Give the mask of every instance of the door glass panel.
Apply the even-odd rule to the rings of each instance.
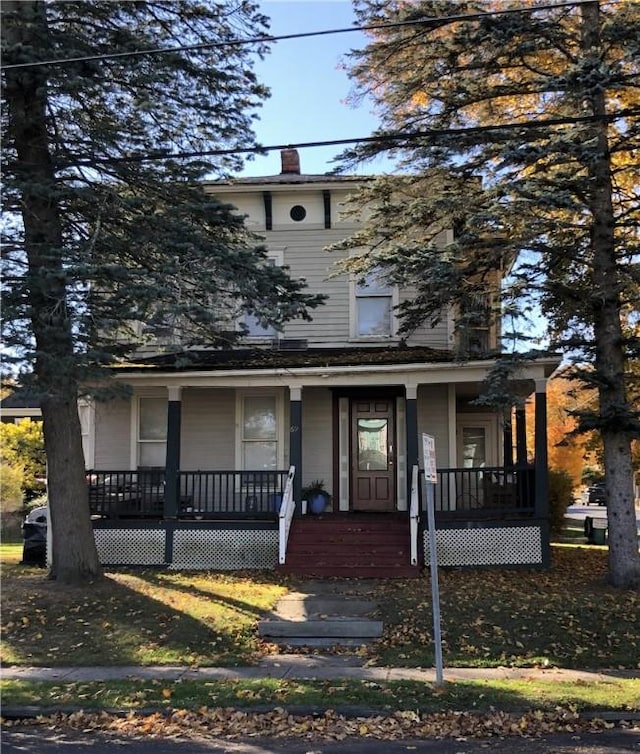
[[[388,469],[388,419],[358,419],[357,433],[358,439],[358,470],[363,471],[376,471]]]
[[[464,468],[474,468],[486,466],[486,435],[484,427],[463,427],[463,438],[462,459]]]

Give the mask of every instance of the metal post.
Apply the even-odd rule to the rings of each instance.
[[[427,481],[426,486],[427,510],[429,541],[430,571],[431,581],[434,636],[434,646],[436,673],[436,684],[441,685],[443,681],[443,667],[439,589],[437,567],[437,550],[435,524],[435,485]]]

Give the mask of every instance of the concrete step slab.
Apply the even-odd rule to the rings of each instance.
[[[263,637],[328,638],[378,638],[382,637],[383,625],[382,621],[372,620],[357,620],[345,618],[339,619],[297,621],[275,620],[263,620],[258,623],[258,634]]]
[[[373,616],[378,608],[377,603],[370,600],[350,600],[303,595],[294,593],[280,599],[274,612],[268,617],[284,619],[291,621],[302,621],[311,619],[369,617]]]

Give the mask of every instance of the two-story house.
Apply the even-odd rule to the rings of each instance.
[[[404,343],[398,338],[394,307],[407,294],[370,276],[365,282],[334,274],[337,252],[327,253],[326,247],[352,234],[358,220],[345,220],[340,209],[362,177],[301,174],[297,150],[283,150],[280,175],[211,183],[207,188],[244,214],[249,228],[263,236],[274,265],[288,265],[292,276],[305,278],[311,291],[328,294],[328,302],[313,313],[313,322],[293,321],[277,332],[247,319],[249,335],[233,349],[192,351],[186,365],[174,355],[152,353],[116,370],[116,378],[132,386],[132,397],[93,405],[89,418],[91,486],[90,495],[98,547],[102,563],[220,569],[281,567],[312,574],[409,575],[424,561],[428,540],[424,530],[426,496],[423,476],[413,471],[423,467],[423,446],[434,441],[437,484],[429,488],[435,502],[439,560],[444,565],[544,565],[547,561],[545,383],[558,361],[544,358],[520,371],[517,388],[522,396],[536,396],[535,462],[527,458],[523,411],[502,415],[473,405],[494,358],[487,357],[497,336],[491,329],[470,334],[473,357],[458,359],[453,311],[435,329],[425,326]],[[312,515],[303,501],[304,486],[320,478],[332,500],[321,515]]]

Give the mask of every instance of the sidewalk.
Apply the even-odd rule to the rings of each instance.
[[[93,681],[102,682],[112,680],[161,680],[165,682],[257,679],[268,678],[299,680],[359,680],[380,683],[399,681],[437,682],[435,668],[392,668],[364,666],[362,659],[354,655],[311,655],[270,655],[255,666],[230,668],[208,667],[201,668],[154,666],[72,667],[10,667],[1,669],[0,680],[47,681],[61,683],[85,683]],[[471,668],[443,668],[443,682],[523,679],[534,681],[593,683],[610,681],[614,678],[640,678],[640,671],[628,670],[579,670],[556,668],[513,668],[502,667],[493,669]],[[68,713],[80,710],[79,706],[66,706],[58,708],[4,704],[2,711],[3,718],[17,720],[35,719],[40,715],[55,711]],[[585,711],[579,715],[585,719],[602,718],[613,724],[622,721],[640,722],[640,708],[636,711]],[[375,716],[382,712],[377,708],[341,706],[335,708],[336,712],[344,717]],[[287,708],[292,714],[311,715],[318,713],[316,707],[292,705]],[[258,711],[265,705],[258,705],[251,708]]]
[[[381,682],[398,681],[416,681],[434,683],[436,679],[436,668],[396,668],[367,666],[357,655],[308,655],[282,654],[265,657],[257,665],[231,668],[212,667],[138,666],[68,667],[2,667],[0,674],[2,680],[79,682],[137,679],[157,679],[169,681],[234,680],[268,678],[308,680],[347,679]],[[615,678],[640,678],[640,671],[611,669],[579,670],[556,668],[445,668],[443,672],[444,681],[497,680],[527,679],[531,680],[595,682]]]

